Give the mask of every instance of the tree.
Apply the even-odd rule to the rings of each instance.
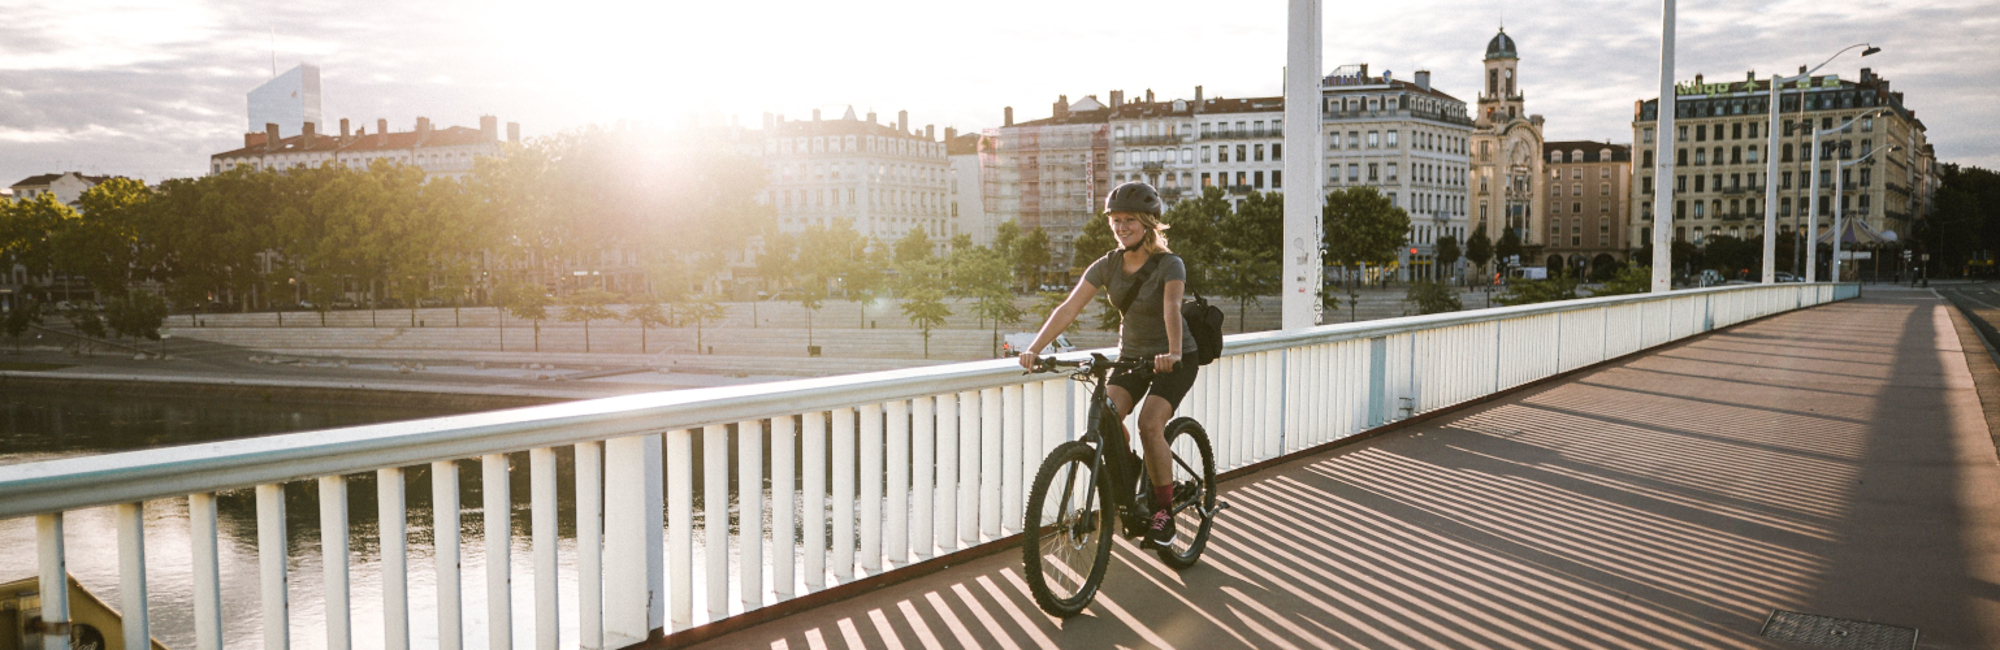
[[[1620,267],[1611,278],[1592,290],[1591,296],[1606,296],[1645,293],[1651,291],[1651,269],[1646,266],[1628,263]]]
[[[997,225],[994,241],[990,248],[1001,255],[1002,259],[1015,259],[1018,247],[1022,242],[1023,234],[1018,223],[1012,219]]]
[[[1576,278],[1565,270],[1543,280],[1516,280],[1509,283],[1506,293],[1494,299],[1504,305],[1518,305],[1574,299],[1578,297],[1576,290],[1579,284]]]
[[[1014,252],[1015,276],[1022,281],[1025,291],[1034,291],[1042,282],[1043,272],[1051,261],[1050,240],[1047,234],[1041,227],[1037,226],[1021,239]]]
[[[716,296],[707,292],[686,297],[679,305],[681,311],[695,321],[697,331],[696,350],[697,354],[703,353],[703,330],[705,323],[722,319],[727,315],[727,308],[720,304]]]
[[[540,322],[548,317],[548,307],[554,302],[540,283],[514,282],[502,285],[497,306],[514,317],[532,321],[534,329],[534,351],[539,351],[539,338]]]
[[[898,291],[903,297],[901,310],[912,325],[920,328],[924,341],[924,357],[928,359],[928,347],[933,329],[943,326],[952,312],[944,302],[943,264],[929,256],[926,248],[924,257],[897,263]]]
[[[1167,233],[1174,250],[1185,262],[1188,268],[1187,284],[1192,288],[1212,288],[1211,278],[1214,268],[1223,261],[1225,250],[1235,247],[1276,246],[1279,240],[1266,240],[1261,244],[1253,244],[1260,239],[1256,233],[1224,233],[1253,223],[1234,220],[1235,212],[1222,189],[1210,186],[1199,195],[1178,202],[1162,216],[1161,222],[1169,227]],[[1094,251],[1100,258],[1105,250],[1117,246],[1106,224],[1103,228],[1105,244]],[[1277,238],[1282,239],[1282,220]]]
[[[1409,224],[1408,214],[1372,187],[1353,187],[1336,191],[1328,195],[1323,211],[1324,255],[1326,259],[1346,269],[1350,294],[1350,319],[1353,320],[1357,301],[1353,291],[1362,264],[1382,265],[1395,261],[1397,250],[1406,240]],[[1325,302],[1332,287],[1323,287],[1321,299]]]
[[[893,246],[893,261],[899,264],[916,262],[934,258],[933,247],[929,237],[922,228],[912,228],[900,239]]]
[[[1461,258],[1461,251],[1456,237],[1452,235],[1443,235],[1435,242],[1435,261],[1443,279],[1449,279],[1455,275],[1455,263]]]
[[[952,278],[957,295],[973,300],[973,313],[985,320],[991,321],[993,340],[998,341],[1000,324],[1018,322],[1023,314],[1014,301],[1013,280],[1010,266],[999,251],[976,247],[961,254],[954,254]],[[995,343],[993,354],[997,354],[997,343]]]
[[[21,296],[16,298],[12,309],[0,315],[0,326],[14,342],[15,353],[20,354],[20,339],[30,328],[43,322],[42,312],[43,306],[40,301]]]
[[[141,291],[111,298],[105,302],[105,313],[108,326],[120,336],[132,338],[136,344],[140,339],[160,341],[159,330],[167,315],[167,306],[164,300],[155,294]]]
[[[1246,331],[1247,305],[1261,296],[1274,295],[1281,291],[1283,238],[1282,194],[1253,192],[1234,211],[1224,216],[1217,231],[1220,246],[1214,263],[1205,265],[1215,294],[1236,300],[1239,307],[1239,331]]]
[[[664,326],[669,324],[669,319],[661,303],[651,298],[645,298],[629,307],[621,320],[636,323],[641,327],[642,337],[642,354],[648,353],[648,329],[652,326]]]
[[[608,320],[619,316],[607,306],[621,298],[617,294],[594,288],[575,292],[568,297],[561,319],[566,322],[583,322],[587,354],[591,351],[590,322],[594,320]]]
[[[1458,311],[1464,309],[1457,291],[1445,283],[1432,280],[1419,280],[1412,283],[1406,292],[1404,301],[1417,309],[1418,314],[1423,315]]]
[[[1475,229],[1469,239],[1467,249],[1465,254],[1466,258],[1482,276],[1482,284],[1490,284],[1490,275],[1486,273],[1486,264],[1493,259],[1492,243],[1485,231],[1485,227],[1483,223]]]
[[[1501,264],[1501,270],[1505,270],[1521,263],[1519,259],[1523,252],[1523,246],[1518,229],[1508,228],[1503,231],[1502,236],[1495,246],[1495,253]]]
[[[56,266],[68,272],[82,275],[99,296],[123,296],[134,278],[139,244],[137,222],[153,194],[141,181],[121,177],[109,179],[86,190],[79,200],[81,209],[77,217],[63,222],[64,227],[52,234]]]

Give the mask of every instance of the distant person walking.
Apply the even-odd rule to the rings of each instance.
[[[1153,358],[1152,367],[1119,372],[1111,377],[1108,392],[1122,419],[1131,413],[1138,399],[1144,398],[1138,422],[1148,484],[1152,486],[1152,513],[1145,545],[1164,547],[1173,541],[1176,529],[1170,507],[1173,491],[1171,456],[1163,432],[1178,406],[1195,382],[1199,365],[1182,359],[1193,357],[1197,346],[1180,313],[1187,275],[1184,260],[1170,251],[1160,218],[1164,207],[1156,189],[1142,182],[1130,182],[1114,187],[1105,200],[1104,213],[1120,246],[1092,264],[1067,298],[1052,312],[1034,340],[1018,357],[1022,366],[1033,370],[1039,352],[1072,324],[1099,291],[1108,291],[1121,317],[1119,355],[1122,360]]]

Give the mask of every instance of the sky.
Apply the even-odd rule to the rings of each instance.
[[[816,107],[829,118],[875,110],[885,123],[907,109],[912,124],[971,131],[999,126],[1006,105],[1023,121],[1048,116],[1058,95],[1156,94],[1160,99],[1191,98],[1198,84],[1209,98],[1280,95],[1286,46],[1287,2],[1023,0],[962,3],[903,0],[799,1],[531,2],[224,1],[0,0],[0,184],[56,170],[130,176],[151,182],[203,174],[210,155],[242,146],[248,90],[303,61],[321,67],[323,117],[330,132],[344,116],[361,126],[386,118],[394,131],[413,131],[416,118],[476,128],[481,114],[521,124],[525,138],[623,121],[672,127],[693,120],[759,125],[765,111],[805,120]],[[1868,42],[1884,50],[1864,59],[1848,51],[1820,71],[1855,80],[1863,66],[1890,80],[1923,122],[1941,161],[2000,169],[2000,0],[1682,0],[1678,5],[1676,80],[1735,80],[1816,65],[1850,44]],[[1633,103],[1658,94],[1661,22],[1660,2],[1410,0],[1402,3],[1326,3],[1322,73],[1348,63],[1370,63],[1371,73],[1431,70],[1435,87],[1471,104],[1476,100],[1484,46],[1502,24],[1517,42],[1527,111],[1546,116],[1545,138],[1630,141]]]

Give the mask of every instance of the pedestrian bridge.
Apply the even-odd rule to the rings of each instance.
[[[1080,386],[998,361],[728,388],[686,391],[0,467],[0,521],[31,517],[45,585],[89,562],[116,579],[92,587],[126,614],[126,648],[153,635],[186,640],[176,647],[354,648],[895,647],[1617,647],[1799,647],[1784,640],[1920,638],[1926,647],[2000,648],[2000,473],[1980,397],[2000,379],[1973,332],[1930,292],[1824,284],[1732,287],[1574,301],[1234,336],[1182,408],[1212,430],[1228,502],[1201,566],[1176,574],[1122,541],[1104,591],[1084,615],[1061,622],[1039,613],[1026,593],[1012,544],[1028,479],[1045,451],[1080,428]],[[109,521],[115,540],[64,535],[66,521]],[[68,620],[54,593],[40,604],[46,620]]]

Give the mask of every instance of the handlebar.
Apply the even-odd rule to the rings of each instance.
[[[1032,372],[1056,372],[1063,368],[1081,368],[1091,371],[1100,370],[1118,370],[1151,368],[1151,359],[1113,360],[1100,353],[1092,353],[1089,359],[1066,360],[1053,357],[1038,358]]]

